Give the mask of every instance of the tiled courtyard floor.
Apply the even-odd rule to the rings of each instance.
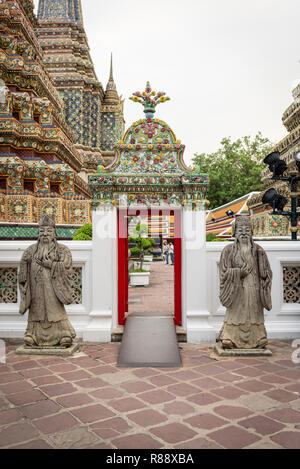
[[[120,369],[115,366],[120,343],[83,345],[81,351],[71,358],[18,356],[14,353],[16,345],[8,345],[7,364],[0,364],[0,448],[135,448],[179,448],[300,448],[300,364],[292,364],[291,355],[294,350],[290,341],[271,341],[272,358],[212,358],[209,345],[180,344],[183,361],[183,368],[136,368]]]
[[[129,287],[129,313],[149,313],[153,312],[166,313],[173,313],[174,309],[174,266],[161,261],[151,262],[150,281],[149,285],[144,287],[140,286],[134,287]]]

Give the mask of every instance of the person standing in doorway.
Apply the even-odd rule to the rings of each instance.
[[[163,257],[163,261],[166,261],[167,256],[166,256],[168,249],[168,244],[167,240],[164,240],[162,248]]]
[[[168,251],[170,256],[171,261],[171,265],[174,265],[174,247],[172,243],[170,241],[169,246],[169,247]]]
[[[163,256],[163,261],[166,261],[167,265],[168,263],[168,245],[167,240],[164,240],[163,243],[163,250],[162,248]]]

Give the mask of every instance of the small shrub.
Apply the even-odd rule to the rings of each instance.
[[[84,225],[77,230],[74,235],[73,240],[92,240],[92,224],[90,223],[88,223]]]

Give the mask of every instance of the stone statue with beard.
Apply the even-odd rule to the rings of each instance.
[[[234,232],[235,241],[223,249],[219,266],[220,286],[220,301],[227,309],[223,326],[217,338],[223,349],[264,349],[268,343],[266,330],[264,324],[264,307],[268,310],[272,309],[271,297],[272,272],[264,249],[253,242],[251,222],[249,217],[245,216],[236,217]]]
[[[70,250],[65,246],[57,243],[55,223],[53,217],[45,215],[40,218],[38,241],[25,250],[21,260],[18,279],[21,296],[20,308],[19,312],[23,315],[29,308],[28,323],[24,339],[25,345],[31,347],[70,347],[76,335],[74,330],[68,319],[64,305],[72,303],[72,292],[70,278],[72,271],[72,258]]]

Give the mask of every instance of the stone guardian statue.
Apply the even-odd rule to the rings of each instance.
[[[236,217],[233,236],[235,237],[234,243],[226,246],[222,251],[219,268],[220,288],[220,303],[227,308],[223,326],[217,338],[218,346],[222,345],[222,349],[264,349],[268,343],[264,320],[264,308],[268,310],[272,309],[271,294],[272,273],[267,256],[263,248],[253,242],[250,217],[246,216]]]
[[[23,315],[29,310],[27,330],[24,337],[25,347],[70,347],[76,335],[74,330],[68,319],[64,305],[72,304],[72,291],[70,277],[72,270],[72,256],[70,250],[65,246],[57,243],[55,222],[53,217],[46,215],[40,217],[38,241],[26,249],[21,260],[18,279],[21,297],[19,313]]]

